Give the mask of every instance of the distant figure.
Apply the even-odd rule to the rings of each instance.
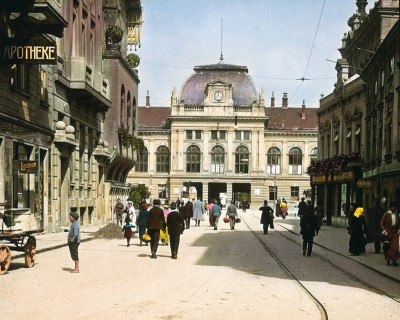
[[[349,253],[352,255],[357,256],[361,253],[365,253],[366,240],[364,236],[366,232],[366,224],[365,219],[363,215],[363,207],[358,207],[355,211],[353,215],[350,219],[349,230],[350,237],[349,244]]]
[[[219,219],[219,218],[221,215],[221,208],[217,203],[217,201],[216,200],[211,210],[210,211],[210,218],[212,215],[212,219],[214,224],[214,230],[217,230]]]
[[[313,210],[312,206],[309,206],[306,212],[302,216],[300,220],[300,225],[301,229],[300,234],[302,235],[303,241],[303,255],[311,256],[314,236],[317,234],[318,236],[318,223],[317,219],[314,214],[314,210]]]
[[[246,198],[243,197],[242,201],[241,205],[242,203],[242,212],[245,213],[248,206],[248,201],[247,203]]]
[[[193,204],[193,220],[195,220],[195,226],[200,226],[200,222],[203,216],[204,212],[204,206],[203,202],[199,199],[197,199]]]
[[[120,198],[118,198],[115,206],[114,211],[116,218],[117,224],[121,226],[122,228],[122,218],[124,211],[124,207],[123,203],[122,203]]]
[[[385,211],[381,206],[381,200],[378,196],[375,201],[375,205],[369,208],[367,212],[366,218],[367,228],[367,242],[374,242],[375,253],[380,253],[381,248],[382,232],[380,225],[383,216]]]
[[[150,210],[147,219],[147,225],[148,233],[151,238],[150,242],[151,250],[151,258],[156,259],[157,257],[156,253],[158,248],[158,244],[160,235],[160,229],[165,230],[166,227],[164,214],[162,209],[160,207],[161,203],[159,199],[155,199],[153,202],[154,207]]]
[[[387,241],[389,242],[390,246],[387,251],[384,251],[384,256],[388,266],[392,260],[393,266],[398,266],[397,260],[399,259],[399,233],[400,235],[399,227],[400,223],[399,220],[399,216],[397,212],[397,202],[390,202],[390,209],[384,214],[380,224],[382,230],[385,237],[387,237]]]
[[[280,210],[281,212],[280,205],[281,203],[279,199],[276,201],[276,209],[275,213],[276,217],[279,217],[280,215]]]
[[[131,246],[130,245],[130,240],[133,234],[132,231],[131,219],[128,217],[125,218],[125,223],[122,229],[122,230],[127,241],[127,247]]]
[[[303,197],[302,196],[301,201],[298,205],[298,214],[301,219],[301,216],[306,213],[307,209],[307,203],[305,202],[305,198]]]
[[[180,235],[181,234],[184,223],[183,217],[176,211],[171,211],[167,217],[167,226],[169,234],[170,239],[171,257],[173,259],[177,259],[178,249],[179,249]]]
[[[147,203],[143,203],[142,208],[142,210],[140,211],[136,221],[136,225],[138,226],[139,232],[140,245],[142,245],[143,239],[143,235],[144,235],[146,231],[147,217],[148,213],[149,213],[147,209],[148,209],[148,205]],[[146,245],[148,245],[147,242]]]
[[[262,211],[260,223],[264,225],[263,226],[264,234],[268,234],[268,227],[270,227],[272,229],[274,229],[274,223],[273,225],[274,215],[274,210],[269,206],[268,205],[268,201],[266,200],[264,200],[264,205],[259,208],[260,211]]]
[[[75,268],[70,272],[72,273],[79,273],[79,261],[78,248],[80,244],[80,229],[79,224],[77,221],[79,218],[79,214],[76,212],[71,212],[70,215],[70,221],[72,224],[69,231],[68,238],[68,244],[70,252],[71,257],[75,264]]]
[[[130,221],[135,221],[136,223],[136,218],[135,209],[133,205],[133,202],[132,201],[128,201],[126,217],[124,218],[129,217],[130,219]]]
[[[238,218],[237,208],[236,208],[234,204],[234,200],[231,200],[231,204],[229,205],[227,209],[226,216],[229,217],[230,221],[230,226],[231,230],[234,230],[235,224],[235,219]]]
[[[186,229],[190,229],[190,220],[192,216],[193,218],[193,209],[191,204],[190,201],[187,201],[184,207],[184,211],[183,215],[185,220],[186,228]]]
[[[284,218],[285,220],[287,213],[287,203],[285,199],[286,198],[283,198],[281,204],[280,202],[280,207],[283,220]]]

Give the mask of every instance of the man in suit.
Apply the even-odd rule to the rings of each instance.
[[[167,225],[170,238],[171,258],[173,259],[177,259],[178,247],[179,249],[180,236],[184,222],[183,218],[179,212],[175,211],[171,211],[167,217]]]
[[[156,252],[157,252],[160,235],[160,229],[165,230],[166,226],[163,210],[160,208],[161,202],[159,199],[155,199],[153,203],[154,207],[150,210],[147,216],[147,222],[146,226],[148,231],[148,233],[151,238],[150,242],[151,254],[151,258],[156,259],[157,257]]]

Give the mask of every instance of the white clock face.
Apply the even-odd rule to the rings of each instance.
[[[221,91],[217,91],[214,93],[214,97],[216,101],[221,101],[223,98],[223,93]]]

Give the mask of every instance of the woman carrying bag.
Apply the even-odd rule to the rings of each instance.
[[[388,250],[384,250],[384,256],[388,266],[389,266],[391,260],[393,266],[398,266],[397,260],[399,259],[399,226],[400,222],[399,221],[399,217],[396,208],[398,203],[391,202],[390,206],[390,210],[385,213],[382,218],[380,225],[383,231],[382,234],[385,237],[387,237],[387,241],[391,244]]]

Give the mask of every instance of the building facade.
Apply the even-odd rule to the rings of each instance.
[[[37,3],[39,7],[45,5],[60,25],[57,29],[49,28],[45,30],[46,36],[57,45],[56,63],[51,65],[37,63],[29,65],[19,63],[2,66],[7,72],[2,81],[7,92],[2,91],[0,95],[15,101],[15,106],[6,105],[0,120],[4,122],[5,135],[1,139],[0,160],[9,169],[0,176],[0,202],[11,203],[11,209],[26,208],[27,215],[36,217],[36,226],[43,226],[46,231],[58,231],[63,226],[68,225],[70,211],[79,212],[83,226],[111,220],[114,197],[128,198],[129,186],[126,182],[127,173],[134,165],[136,155],[135,144],[138,86],[139,80],[137,72],[127,61],[128,46],[138,45],[142,9],[140,0],[76,0],[71,1],[24,1]],[[38,167],[37,173],[23,173],[16,165],[19,161],[26,166],[34,162]],[[120,38],[111,38],[107,31],[115,25],[120,33]],[[15,118],[16,127],[10,126],[9,117]],[[13,31],[13,24],[4,27],[5,32]],[[17,73],[13,69],[30,71]],[[6,17],[16,11],[7,11]],[[32,224],[23,228],[36,227]]]
[[[171,107],[151,107],[148,98],[146,107],[139,107],[139,137],[143,139],[145,148],[138,154],[138,163],[128,176],[128,180],[148,187],[153,198],[168,199],[173,202],[178,198],[200,198],[206,201],[218,199],[229,201],[233,198],[238,205],[244,197],[253,207],[262,204],[265,199],[273,200],[284,198],[294,202],[310,187],[308,174],[305,169],[310,164],[310,157],[316,156],[317,138],[317,120],[314,110],[306,108],[289,108],[287,94],[283,95],[281,107],[275,107],[275,97],[271,98],[271,107],[266,108],[263,91],[258,93],[246,67],[221,63],[217,64],[197,66],[183,85],[179,96],[174,88],[171,99]]]
[[[342,57],[337,60],[336,68],[338,76],[334,91],[320,100],[320,107],[317,112],[319,129],[318,142],[318,161],[309,168],[311,176],[311,184],[318,203],[323,207],[329,223],[333,221],[341,224],[345,223],[351,202],[366,208],[373,205],[377,196],[399,201],[399,187],[396,178],[397,173],[396,169],[398,144],[397,134],[398,130],[398,96],[398,70],[395,64],[399,61],[398,44],[398,27],[399,1],[377,1],[368,14],[365,10],[368,1],[356,1],[357,11],[348,21],[350,29],[342,39],[342,46],[339,50]]]

